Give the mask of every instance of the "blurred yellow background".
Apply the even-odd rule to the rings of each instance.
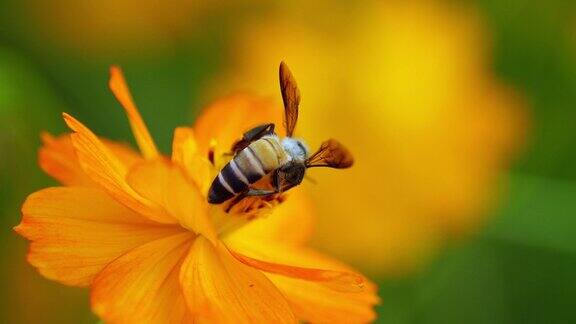
[[[300,7],[281,8],[256,24],[248,23],[236,33],[231,46],[231,64],[214,83],[211,94],[222,88],[231,89],[253,87],[263,94],[277,93],[276,75],[268,68],[283,59],[292,65],[303,93],[302,111],[298,133],[316,148],[323,139],[335,137],[348,144],[356,156],[357,164],[352,170],[337,175],[317,170],[309,174],[320,184],[307,189],[317,202],[320,216],[317,243],[331,252],[380,274],[400,275],[408,272],[446,240],[475,229],[480,225],[492,200],[497,194],[501,171],[508,166],[511,157],[524,138],[527,112],[519,95],[496,79],[490,70],[489,36],[477,13],[466,6],[425,3],[384,4],[379,2],[356,6],[351,14],[330,16],[328,25],[319,26],[313,18],[322,8],[314,8],[305,20],[299,12]]]
[[[353,169],[342,171],[314,169],[302,189],[313,198],[318,217],[314,245],[360,268],[381,285],[380,322],[391,323],[508,323],[570,322],[576,319],[567,306],[576,296],[576,283],[572,274],[576,261],[576,163],[576,130],[571,125],[576,113],[576,40],[574,36],[576,5],[558,1],[361,1],[271,2],[248,0],[214,4],[209,1],[66,1],[0,1],[0,204],[2,252],[0,320],[10,323],[93,323],[85,291],[64,287],[41,278],[25,261],[26,242],[10,230],[20,219],[19,208],[28,193],[55,183],[42,174],[36,162],[40,131],[63,132],[60,112],[70,112],[91,126],[98,134],[121,141],[131,141],[126,120],[106,88],[107,67],[113,63],[122,65],[145,120],[164,151],[168,150],[174,126],[191,124],[201,109],[219,97],[238,91],[249,91],[272,99],[282,110],[276,68],[282,59],[290,65],[303,95],[297,132],[314,151],[323,140],[334,136],[348,146],[357,160]]]

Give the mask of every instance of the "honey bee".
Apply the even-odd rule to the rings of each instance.
[[[300,99],[300,94],[293,76],[286,64],[282,61],[279,68],[279,79],[284,108],[284,125],[287,136],[281,139],[275,132],[275,127],[273,123],[265,124],[255,127],[244,133],[242,138],[233,145],[232,149],[234,156],[213,181],[209,190],[208,201],[212,204],[220,204],[236,197],[237,201],[250,196],[266,196],[282,193],[300,184],[304,177],[306,169],[314,167],[325,167],[341,169],[350,167],[353,163],[353,157],[346,148],[333,138],[322,143],[319,149],[311,155],[303,141],[292,137],[297,122]],[[267,175],[270,180],[271,189],[259,189],[251,186]]]

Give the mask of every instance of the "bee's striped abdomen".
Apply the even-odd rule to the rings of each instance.
[[[246,190],[250,183],[246,175],[238,167],[234,158],[224,167],[213,181],[208,196],[209,202],[215,204],[221,203]]]
[[[241,151],[224,167],[213,181],[209,191],[208,198],[209,203],[218,204],[223,202],[247,190],[250,185],[256,182],[271,171],[279,167],[280,163],[285,159],[285,153],[276,138],[264,137],[252,143]]]

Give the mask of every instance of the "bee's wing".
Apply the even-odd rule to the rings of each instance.
[[[323,167],[338,168],[338,169],[351,167],[354,161],[351,154],[342,144],[332,138],[322,143],[322,144],[318,151],[308,158],[306,162],[306,167]]]
[[[244,133],[242,138],[236,141],[232,146],[232,152],[235,154],[240,151],[249,146],[253,142],[261,138],[265,135],[269,134],[273,134],[275,126],[272,122],[267,124],[263,124],[255,127],[251,129]]]
[[[287,136],[292,137],[298,118],[298,111],[300,100],[300,94],[294,78],[287,65],[283,62],[280,63],[279,74],[280,84],[284,107],[285,109],[284,124]]]

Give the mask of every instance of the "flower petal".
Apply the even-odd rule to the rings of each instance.
[[[357,274],[351,272],[319,269],[294,266],[264,261],[249,257],[233,251],[230,251],[233,256],[243,263],[247,265],[268,273],[278,274],[283,276],[316,282],[337,291],[348,292],[360,292],[363,290],[365,281],[363,277]]]
[[[336,291],[324,285],[309,281],[291,278],[285,276],[273,274],[267,274],[267,276],[280,290],[288,300],[294,312],[299,319],[306,322],[315,323],[366,323],[371,322],[377,317],[372,307],[379,302],[378,298],[371,292],[356,293],[348,293]]]
[[[126,144],[105,139],[106,138],[100,138],[103,144],[129,169],[135,164],[143,160],[142,156],[130,146]]]
[[[132,96],[124,78],[122,71],[119,67],[113,65],[110,69],[109,87],[116,98],[126,111],[135,139],[143,155],[147,159],[152,159],[157,158],[159,154],[155,144],[133,100]]]
[[[296,320],[285,298],[271,282],[259,271],[243,264],[236,260],[223,245],[214,246],[200,236],[194,243],[187,258],[182,266],[180,277],[187,303],[195,315],[210,322],[221,323],[295,323]]]
[[[189,178],[196,183],[202,193],[206,195],[213,179],[216,175],[216,171],[211,165],[207,158],[200,155],[198,149],[193,129],[188,127],[178,127],[175,131],[173,140],[172,159],[173,162],[181,167]]]
[[[181,233],[153,241],[134,249],[118,258],[103,269],[101,273],[97,275],[92,285],[91,300],[93,311],[106,322],[115,323],[187,323],[194,322],[187,307],[178,278],[180,266],[189,248],[192,238],[191,233]]]
[[[321,269],[358,273],[353,268],[333,258],[307,247],[290,245],[285,243],[268,241],[265,244],[255,241],[246,240],[242,241],[235,239],[233,240],[226,237],[223,242],[232,250],[245,256],[255,259],[273,263],[290,265],[298,267]],[[375,286],[366,279],[365,283],[369,291]]]
[[[306,196],[301,190],[295,189],[289,193],[287,199],[282,203],[273,209],[272,213],[268,216],[258,218],[229,234],[227,240],[236,242],[250,242],[254,245],[265,245],[269,242],[273,242],[277,244],[282,243],[299,246],[307,242],[311,236],[314,224],[313,207],[311,203]]]
[[[94,182],[84,173],[79,164],[69,134],[66,134],[55,138],[51,134],[45,133],[41,133],[41,139],[44,145],[39,149],[39,164],[42,170],[57,180],[64,185],[87,186],[95,186]]]
[[[207,213],[208,204],[204,196],[201,195],[197,187],[192,183],[188,181],[179,167],[165,160],[155,160],[153,161],[145,161],[133,167],[127,177],[127,181],[134,190],[144,197],[163,207],[171,217],[180,222],[182,226],[207,237],[213,242],[216,242],[216,233]]]
[[[73,144],[81,167],[92,180],[101,186],[112,196],[124,205],[145,216],[160,223],[174,223],[175,221],[166,213],[164,209],[139,195],[126,183],[125,178],[127,171],[126,167],[120,161],[92,132],[81,123],[68,114],[64,114],[64,118],[67,124],[75,133],[71,135]]]
[[[241,254],[244,258],[249,257],[248,263],[264,271],[288,299],[297,317],[303,320],[313,322],[332,322],[345,323],[368,322],[374,318],[373,306],[378,303],[379,299],[376,294],[376,286],[346,265],[311,249],[280,243],[267,242],[266,244],[259,244],[255,241],[226,240],[226,244],[236,255]],[[359,279],[363,279],[360,287],[356,284]],[[318,280],[327,274],[327,280]],[[317,269],[330,269],[325,273]]]
[[[281,107],[275,105],[272,100],[252,95],[240,93],[228,96],[221,99],[206,107],[194,124],[194,129],[197,136],[198,144],[201,152],[206,153],[209,149],[211,140],[215,139],[219,147],[226,151],[230,150],[234,142],[242,137],[242,134],[251,128],[266,123],[275,123],[277,127],[275,132],[283,133],[282,126],[283,111]]]
[[[56,179],[64,185],[75,186],[95,186],[96,184],[88,177],[79,164],[78,159],[69,134],[65,134],[55,137],[48,133],[42,133],[41,137],[43,145],[39,151],[39,163],[41,168],[48,174]],[[124,144],[102,139],[104,144],[124,165],[128,167],[141,160],[140,156],[128,146]]]
[[[375,285],[365,278],[352,268],[343,263],[307,247],[295,246],[280,242],[274,242],[270,241],[265,243],[247,240],[243,241],[225,238],[225,244],[230,248],[234,255],[244,262],[264,271],[318,282],[337,290],[350,292],[357,291],[374,291]]]
[[[180,227],[159,226],[118,203],[100,189],[81,187],[58,187],[45,189],[32,194],[27,198],[22,208],[23,218],[21,224],[14,228],[17,232],[31,241],[28,259],[45,277],[70,285],[85,286],[90,284],[94,276],[108,263],[120,255],[137,246],[152,240],[181,231]]]

